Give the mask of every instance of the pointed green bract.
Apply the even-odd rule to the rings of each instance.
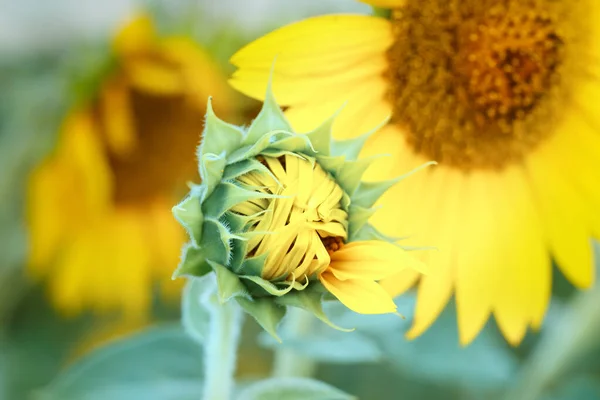
[[[291,155],[320,166],[341,189],[340,209],[348,214],[347,220],[341,221],[348,234],[348,241],[373,240],[396,241],[379,232],[367,222],[376,210],[373,206],[381,195],[402,178],[381,182],[361,182],[362,175],[377,156],[359,159],[360,150],[374,131],[350,140],[337,142],[332,139],[331,131],[339,111],[314,130],[305,134],[295,133],[274,98],[269,84],[263,108],[247,129],[226,123],[216,116],[209,101],[204,132],[197,154],[202,182],[191,186],[188,196],[173,209],[174,216],[185,228],[191,241],[184,247],[180,263],[173,276],[201,276],[214,272],[217,281],[218,297],[221,302],[236,301],[270,334],[277,338],[276,329],[288,306],[303,308],[336,329],[347,330],[333,325],[322,310],[321,302],[332,297],[318,281],[318,272],[309,277],[302,275],[297,281],[288,273],[267,279],[263,273],[269,252],[254,257],[258,237],[276,233],[263,230],[268,229],[276,211],[272,208],[257,207],[276,198],[283,199],[290,198],[278,194],[284,188],[267,165],[264,156],[277,158]],[[267,174],[277,183],[273,187],[248,185],[254,178],[242,181],[240,177],[250,173]]]

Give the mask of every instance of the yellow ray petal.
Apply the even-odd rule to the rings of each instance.
[[[129,91],[124,81],[115,79],[108,82],[107,83],[101,93],[101,102],[104,130],[108,144],[112,152],[122,156],[129,154],[135,147],[137,143],[137,139],[135,131],[133,112],[130,101]]]
[[[78,193],[77,203],[86,208],[88,215],[100,215],[105,211],[112,201],[112,173],[108,164],[99,132],[94,120],[89,110],[74,111],[67,117],[60,138],[59,149],[57,155],[70,168],[74,171]]]
[[[327,290],[335,296],[340,302],[353,311],[363,314],[375,314],[392,313],[396,311],[396,306],[387,292],[377,283],[372,281],[355,279],[342,281],[338,279],[331,273],[325,272],[318,277]]]
[[[425,272],[426,268],[423,263],[401,248],[390,243],[379,241],[364,241],[360,242],[353,242],[346,245],[339,250],[333,253],[330,266],[328,268],[335,277],[341,280],[361,279],[372,280],[379,280],[399,272],[405,268],[409,268],[421,272]]]
[[[315,90],[328,94],[319,94],[320,102],[316,103],[294,105],[286,111],[286,116],[296,131],[301,132],[307,132],[316,128],[325,120],[340,110],[333,126],[334,137],[341,140],[352,138],[370,131],[382,123],[390,116],[391,108],[385,97],[387,86],[385,80],[379,76],[374,76],[357,82],[351,85],[351,90],[346,85],[332,88],[324,88],[322,85]],[[292,92],[299,92],[294,88]],[[293,84],[289,86],[295,88]]]
[[[57,161],[53,160],[41,165],[33,172],[29,180],[28,189],[27,219],[29,224],[29,255],[30,271],[35,277],[40,276],[48,272],[47,264],[52,258],[67,229],[64,218],[68,216],[65,205],[65,197],[69,192],[64,190],[68,180],[68,173]]]
[[[438,189],[443,190],[443,195],[438,195],[438,202],[434,210],[430,210],[431,215],[436,217],[432,223],[435,227],[433,234],[425,236],[424,240],[437,248],[437,251],[429,251],[428,263],[431,273],[422,277],[418,287],[417,298],[412,328],[407,332],[407,338],[415,338],[424,332],[436,319],[445,307],[451,296],[456,274],[456,257],[455,252],[457,243],[461,238],[456,227],[460,225],[459,214],[461,209],[462,193],[464,189],[465,177],[462,173],[437,167],[430,172],[441,176],[443,182]]]
[[[530,156],[527,161],[530,183],[533,187],[536,203],[543,217],[545,235],[551,248],[552,254],[563,273],[574,285],[584,288],[590,286],[594,278],[590,237],[591,229],[587,218],[590,214],[588,206],[566,177],[567,172],[559,169],[555,161],[563,155],[568,150],[558,147],[554,141],[549,141],[540,150]]]
[[[181,74],[180,69],[151,59],[143,58],[134,58],[127,60],[124,64],[124,68],[131,86],[141,91],[149,93],[154,95],[169,96],[179,95],[185,92],[186,86]]]
[[[284,80],[296,78],[298,84],[294,91],[304,91],[306,87],[314,94],[314,79],[321,76],[330,77],[339,74],[355,77],[358,70],[364,66],[368,70],[374,67],[385,67],[374,61],[373,56],[378,60],[393,41],[390,23],[384,19],[362,15],[326,15],[307,19],[281,28],[249,44],[237,52],[231,59],[231,63],[238,67],[240,72],[232,78],[231,83],[235,88],[252,97],[259,99],[263,98],[271,66],[276,57],[275,71],[273,85],[275,95],[281,105],[292,105],[286,95],[290,95],[291,91],[278,89]],[[250,70],[257,72],[247,79],[239,79]],[[346,83],[352,83],[355,78]]]
[[[126,56],[131,54],[145,51],[153,45],[156,36],[153,24],[149,16],[144,14],[142,14],[133,19],[119,31],[113,41],[113,47],[120,56]]]
[[[362,2],[376,7],[389,8],[398,8],[402,6],[403,6],[406,1],[407,0],[359,0]]]
[[[502,189],[494,191],[497,207],[495,218],[496,233],[494,240],[500,249],[502,264],[498,279],[494,302],[494,313],[500,329],[508,341],[514,345],[519,344],[525,334],[530,321],[542,314],[550,298],[550,279],[551,267],[544,244],[539,218],[534,209],[530,189],[526,184],[524,172],[521,167],[509,167],[502,172],[501,179]]]
[[[465,345],[471,342],[483,327],[491,311],[500,267],[502,262],[499,250],[494,241],[496,230],[494,223],[494,214],[497,210],[494,194],[499,186],[495,173],[473,172],[467,177],[460,215],[461,224],[457,228],[456,235],[460,235],[460,241],[457,246],[456,303],[460,342]]]

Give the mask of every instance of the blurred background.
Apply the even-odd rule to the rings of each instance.
[[[40,393],[83,356],[110,341],[155,325],[166,327],[179,325],[181,283],[169,281],[185,237],[170,216],[170,208],[186,192],[186,182],[196,179],[194,152],[202,127],[206,98],[212,94],[217,115],[237,124],[250,123],[261,105],[228,88],[229,57],[245,44],[282,25],[313,15],[341,12],[371,13],[370,7],[352,0],[305,0],[296,2],[272,0],[178,0],[174,1],[92,0],[0,0],[0,271],[0,399],[42,398]],[[358,329],[350,334],[324,329],[308,336],[284,338],[284,345],[319,362],[314,376],[362,399],[600,399],[600,288],[578,293],[556,272],[552,303],[541,332],[530,334],[518,348],[508,346],[492,321],[468,348],[459,347],[453,304],[424,336],[408,343],[402,333],[410,324],[413,297],[409,294],[397,300],[405,321],[392,316],[364,318],[333,306],[328,312]],[[274,344],[250,321],[246,323],[237,374],[242,381],[265,377],[271,372]],[[182,363],[172,354],[159,359],[166,367]],[[139,365],[157,359],[146,353]]]

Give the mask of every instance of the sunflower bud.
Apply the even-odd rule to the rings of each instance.
[[[285,313],[286,306],[295,306],[308,310],[327,323],[333,326],[322,311],[321,302],[326,295],[332,295],[352,310],[361,313],[384,313],[396,311],[396,306],[377,281],[408,267],[423,270],[422,265],[367,223],[376,200],[399,179],[374,183],[360,182],[361,177],[374,158],[357,160],[358,155],[369,134],[349,141],[337,142],[332,140],[331,128],[335,115],[314,131],[304,134],[295,133],[276,103],[269,86],[262,110],[248,129],[227,124],[216,117],[209,102],[202,142],[198,149],[199,171],[203,183],[191,187],[189,195],[173,209],[174,215],[187,231],[191,239],[184,249],[181,262],[173,276],[202,276],[211,272],[216,274],[220,300],[224,302],[234,299],[269,332],[276,337],[276,326]]]

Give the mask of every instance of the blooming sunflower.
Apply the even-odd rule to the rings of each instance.
[[[144,317],[150,305],[154,283],[159,283],[164,294],[177,294],[179,286],[169,279],[172,266],[177,264],[185,233],[172,218],[170,210],[173,201],[187,190],[186,180],[195,175],[196,167],[192,154],[203,126],[206,96],[217,93],[222,101],[215,106],[228,113],[228,89],[224,78],[205,52],[189,39],[182,37],[159,38],[148,16],[139,16],[123,27],[113,41],[112,66],[89,99],[73,107],[63,122],[55,150],[33,171],[29,181],[27,215],[30,234],[29,272],[35,278],[48,280],[50,296],[57,308],[68,314],[75,314],[86,308],[99,311],[120,310],[126,315]]]
[[[594,0],[364,0],[370,4],[391,9],[389,18],[361,15],[331,15],[311,18],[276,30],[241,49],[230,61],[238,67],[231,80],[233,87],[252,97],[260,98],[273,57],[278,57],[273,80],[276,96],[287,109],[287,116],[298,131],[310,130],[319,119],[346,103],[333,132],[339,138],[352,137],[391,114],[390,123],[367,143],[365,153],[391,152],[393,161],[373,166],[370,177],[394,176],[429,159],[440,164],[408,181],[402,189],[394,188],[381,199],[384,211],[373,217],[374,226],[398,236],[410,236],[414,243],[438,246],[439,251],[421,254],[433,272],[424,277],[409,269],[384,282],[390,292],[397,295],[417,283],[418,295],[413,325],[407,335],[412,338],[422,334],[434,321],[455,293],[460,342],[466,344],[473,340],[492,314],[509,343],[519,344],[529,327],[540,327],[551,296],[552,259],[575,287],[588,288],[594,280],[590,238],[600,236],[600,218],[596,210],[600,204],[599,171],[594,165],[600,157],[600,26],[600,3]],[[318,95],[319,103],[309,100]]]

